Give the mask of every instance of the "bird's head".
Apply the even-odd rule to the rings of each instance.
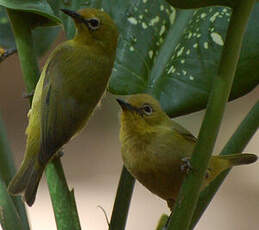
[[[94,42],[98,43],[106,49],[111,49],[115,51],[117,46],[118,32],[117,27],[114,22],[108,14],[101,10],[92,8],[86,8],[76,11],[78,12],[67,9],[62,9],[62,11],[73,19],[75,23],[77,29],[77,33],[76,37],[77,41],[89,43]]]
[[[121,126],[124,126],[128,128],[132,128],[134,130],[141,130],[144,132],[152,131],[156,127],[161,125],[169,120],[169,118],[166,114],[162,109],[158,101],[151,96],[147,94],[137,94],[130,97],[127,102],[120,99],[116,99],[120,105],[122,109],[121,120]]]

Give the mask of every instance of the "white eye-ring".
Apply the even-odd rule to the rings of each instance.
[[[148,104],[144,104],[142,108],[143,108],[143,113],[144,111],[145,115],[151,115],[153,111],[152,107]]]
[[[100,26],[100,20],[97,18],[91,18],[87,20],[87,23],[90,29],[93,30],[97,30]]]

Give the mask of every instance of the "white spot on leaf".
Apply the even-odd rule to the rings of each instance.
[[[210,19],[211,22],[213,23],[216,19],[216,18],[219,14],[219,12],[216,12]]]
[[[169,20],[171,24],[173,24],[175,20],[176,12],[174,9],[173,11],[169,16]]]
[[[132,52],[135,50],[133,46],[130,46],[129,50]]]
[[[207,14],[206,13],[202,13],[200,17],[203,18],[207,16]]]
[[[164,5],[161,4],[160,6],[160,10],[163,11],[164,9]]]
[[[129,17],[128,20],[131,24],[136,25],[138,23],[136,18],[132,17]]]
[[[152,18],[150,21],[149,25],[153,26],[157,23],[158,23],[160,19],[159,16],[155,16],[157,17]]]
[[[159,33],[160,36],[164,33],[166,28],[165,29],[165,25],[163,25],[162,24],[161,29]]]
[[[225,45],[224,44],[224,42],[220,34],[215,32],[214,32],[210,34],[213,41],[217,44],[221,46]]]
[[[150,59],[152,59],[153,55],[153,50],[150,50],[148,53]]]
[[[177,52],[177,56],[178,58],[181,54],[182,56],[183,50],[184,52],[184,47],[183,47]]]
[[[147,29],[148,26],[147,25],[145,22],[142,22],[142,25],[143,29]]]

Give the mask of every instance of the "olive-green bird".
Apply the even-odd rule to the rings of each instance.
[[[180,188],[187,170],[191,168],[188,163],[197,140],[189,131],[170,119],[167,115],[161,108],[159,102],[149,95],[145,94],[137,94],[130,97],[127,102],[117,99],[122,109],[121,120],[120,139],[122,146],[121,151],[124,165],[133,176],[148,189],[155,194],[167,201],[168,206],[172,210]],[[253,154],[234,154],[225,156],[212,156],[208,168],[206,178],[205,177],[202,189],[213,180],[223,171],[233,166],[252,163],[257,160],[257,156]]]
[[[65,9],[61,10],[66,14],[73,18],[77,29],[77,33],[73,39],[64,42],[57,47],[52,53],[46,62],[35,90],[31,109],[28,114],[29,122],[26,132],[27,136],[27,140],[24,160],[18,172],[9,185],[8,190],[11,194],[15,195],[23,193],[25,200],[30,207],[34,202],[39,182],[47,164],[59,149],[66,143],[85,126],[91,114],[101,98],[106,88],[109,78],[111,74],[116,52],[118,33],[117,28],[113,21],[104,11],[88,8],[82,9],[77,12]]]

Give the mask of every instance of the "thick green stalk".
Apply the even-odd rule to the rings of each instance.
[[[28,92],[33,92],[39,77],[39,70],[37,61],[33,46],[30,23],[31,19],[28,14],[25,14],[20,11],[10,10],[9,8],[8,13],[11,22],[15,37],[18,53],[26,87]],[[59,160],[54,160],[52,163],[47,165],[47,179],[49,187],[53,188],[53,187],[57,188],[55,192],[50,192],[51,196],[52,204],[55,212],[57,212],[57,204],[62,203],[66,203],[62,206],[69,209],[58,210],[58,219],[55,220],[58,221],[57,226],[65,226],[63,225],[71,226],[71,217],[77,216],[72,219],[78,219],[76,207],[73,199],[63,200],[60,194],[66,194],[70,193],[70,192],[66,183],[63,169],[61,164]],[[71,229],[77,230],[79,224],[74,221],[72,222],[75,223]],[[70,218],[67,218],[68,214],[66,213],[70,213]],[[64,230],[65,228],[60,227],[59,230]],[[70,203],[70,206],[65,204]]]
[[[23,13],[20,11],[8,9],[7,12],[12,25],[13,32],[14,32],[17,49],[20,63],[26,88],[28,93],[32,93],[37,83],[40,74],[36,56],[34,50],[33,46],[32,33],[30,25],[30,21],[28,15]]]
[[[125,167],[123,167],[120,178],[119,184],[117,190],[115,201],[114,203],[112,215],[109,227],[109,230],[124,230],[125,228],[126,223],[131,199],[135,183],[135,179],[131,176]]]
[[[191,161],[191,164],[193,169],[189,175],[185,179],[178,196],[173,216],[169,223],[168,230],[187,230],[190,225],[196,204],[198,200],[200,188],[204,177],[211,154],[213,150],[225,107],[225,105],[228,99],[235,73],[237,64],[239,58],[243,37],[249,16],[255,3],[255,0],[244,0],[239,2],[233,10],[220,63],[217,76],[214,80],[209,99],[205,116],[202,124],[197,143],[195,147]]]
[[[162,214],[159,220],[157,225],[156,230],[164,230],[169,217],[168,215],[164,214]]]
[[[73,191],[69,191],[65,176],[64,175],[63,168],[61,163],[60,158],[56,158],[49,163],[46,171],[46,175],[50,194],[54,210],[55,217],[56,221],[57,229],[62,230],[81,230],[79,219],[75,202],[74,197]]]
[[[1,176],[0,180],[6,181],[5,182],[6,186],[5,187],[2,183],[0,190],[5,190],[11,179],[14,175],[16,171],[15,168],[13,157],[10,146],[7,139],[3,121],[2,122],[1,113],[0,115],[0,174]],[[20,196],[11,197],[17,210],[17,212],[13,213],[12,216],[16,216],[18,211],[18,213],[20,217],[19,222],[20,220],[23,225],[23,229],[25,230],[29,230],[29,225],[27,216],[24,204],[22,201]],[[1,191],[4,197],[0,196],[0,199],[3,199],[0,203],[4,202],[3,209],[4,212],[8,212],[7,216],[11,215],[10,212],[12,212],[13,208],[11,202],[7,196],[6,191]],[[6,211],[7,205],[9,203],[10,207],[9,211]],[[3,201],[6,199],[6,202]]]
[[[259,126],[259,100],[250,111],[227,143],[220,154],[225,155],[233,153],[238,153],[242,152],[250,140],[257,130]],[[197,223],[218,189],[223,182],[225,178],[228,174],[230,170],[226,170],[226,171],[220,174],[205,190],[201,192],[192,220],[190,229],[193,229]]]
[[[4,180],[0,177],[0,222],[3,230],[22,230],[27,229],[22,222],[15,206],[13,201],[7,191],[7,188]]]

